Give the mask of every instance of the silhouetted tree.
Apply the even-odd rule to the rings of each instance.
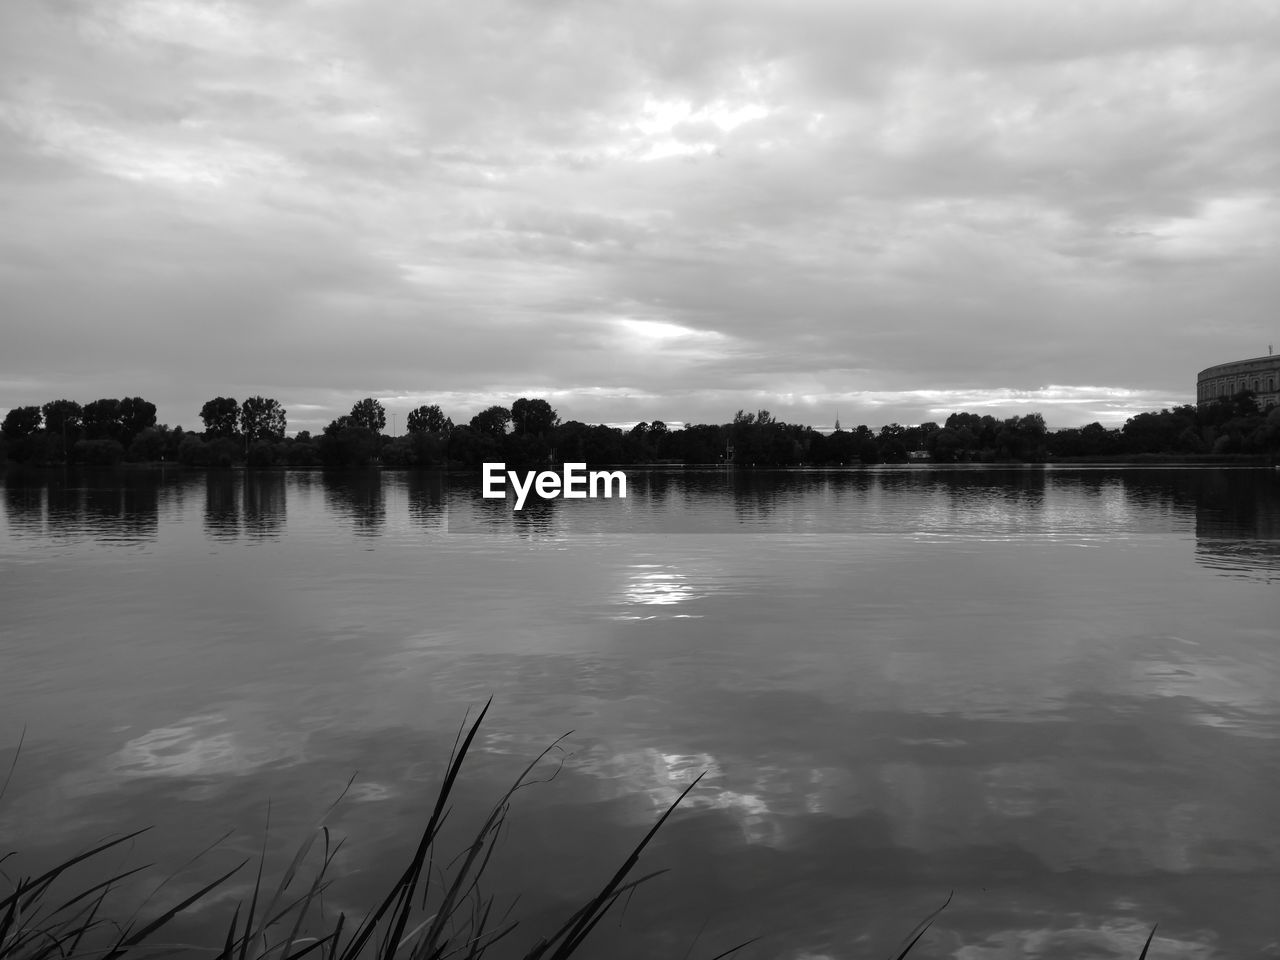
[[[473,416],[469,425],[472,430],[480,434],[500,439],[505,435],[507,426],[511,421],[512,417],[510,409],[497,405],[493,405]]]
[[[882,427],[879,435],[877,444],[879,456],[882,461],[889,463],[900,463],[909,460],[909,453],[905,439],[907,434],[906,427],[894,422]]]
[[[0,429],[8,440],[13,441],[27,438],[33,435],[41,428],[42,420],[41,408],[37,406],[24,406],[10,409],[6,415]]]
[[[326,426],[317,444],[319,455],[324,464],[330,466],[362,466],[373,462],[378,453],[377,434],[371,429],[357,424],[352,416],[346,415],[336,419]]]
[[[967,447],[965,439],[961,434],[968,431],[959,431],[945,427],[930,437],[929,453],[932,459],[942,463],[951,463],[964,458]]]
[[[520,398],[513,403],[510,413],[513,431],[516,435],[529,435],[541,437],[548,436],[559,420],[558,415],[546,400]]]
[[[1038,412],[1021,417],[1013,417],[1006,420],[998,427],[995,440],[995,450],[997,458],[1018,460],[1026,462],[1038,462],[1044,459],[1046,452],[1046,427],[1042,416]]]
[[[374,433],[380,433],[386,426],[386,412],[380,401],[372,398],[364,398],[353,405],[349,418],[352,426],[370,431]]]
[[[622,460],[623,436],[620,429],[600,424],[588,428],[583,438],[582,449],[582,460],[589,464],[616,464]]]
[[[240,406],[239,417],[240,430],[250,444],[263,440],[283,440],[287,425],[285,409],[274,399],[255,396],[245,399]]]
[[[450,431],[448,445],[448,459],[466,465],[477,465],[484,462],[494,462],[502,459],[501,438],[486,432],[481,432],[468,425],[456,424]]]
[[[290,466],[314,466],[321,462],[318,443],[311,441],[309,432],[304,431],[287,446],[286,453],[286,460]],[[307,439],[301,439],[303,433],[307,433]]]
[[[239,405],[233,397],[217,397],[206,402],[201,408],[200,415],[205,427],[205,439],[236,437],[239,416]]]
[[[65,456],[73,444],[80,438],[83,409],[79,403],[70,400],[60,399],[44,404],[42,409],[46,430],[57,438],[62,447],[62,451]]]
[[[90,440],[103,439],[119,440],[124,428],[121,422],[121,405],[119,400],[114,398],[102,398],[83,405],[82,420],[85,438]]]
[[[453,425],[451,419],[445,415],[439,405],[423,405],[415,409],[408,414],[406,425],[407,432],[412,434],[449,432]]]
[[[142,430],[156,426],[156,406],[140,397],[127,397],[120,401],[119,410],[120,430],[119,441],[127,448]]]
[[[179,456],[179,452],[181,445],[185,440],[188,435],[181,426],[177,426],[171,431],[165,434],[165,441],[162,453],[164,460],[177,462]]]

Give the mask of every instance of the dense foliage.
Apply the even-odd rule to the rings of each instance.
[[[1280,456],[1280,406],[1263,412],[1248,391],[1203,407],[1189,405],[1133,416],[1118,430],[1097,423],[1050,432],[1038,412],[1004,419],[967,412],[952,413],[945,421],[906,426],[892,423],[875,430],[865,425],[824,434],[808,426],[782,422],[765,410],[737,413],[729,424],[692,424],[673,430],[661,421],[641,422],[628,429],[561,420],[546,399],[518,398],[509,408],[494,404],[458,425],[437,405],[423,405],[409,413],[404,435],[386,436],[387,413],[379,400],[365,397],[313,438],[307,430],[286,438],[286,412],[275,399],[254,396],[240,402],[228,397],[211,398],[198,412],[205,428],[198,433],[156,424],[156,406],[138,397],[99,400],[83,405],[67,399],[10,409],[0,426],[0,457],[37,464],[168,461],[194,467],[351,466],[473,466],[497,460],[516,465],[574,462],[594,464],[733,463],[746,466],[827,466],[909,462],[1039,462],[1075,458],[1118,458],[1140,456]]]

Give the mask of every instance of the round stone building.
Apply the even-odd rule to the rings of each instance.
[[[1197,403],[1203,405],[1222,398],[1229,398],[1242,391],[1249,390],[1253,392],[1259,409],[1266,409],[1280,404],[1280,356],[1269,355],[1255,358],[1219,364],[1200,371],[1197,377]]]

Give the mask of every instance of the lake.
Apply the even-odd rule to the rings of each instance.
[[[705,774],[643,856],[642,871],[665,868],[591,935],[585,957],[707,957],[756,936],[739,957],[802,960],[891,956],[906,933],[955,892],[911,957],[1136,957],[1152,924],[1160,923],[1150,958],[1280,956],[1280,511],[1280,473],[1255,468],[880,468],[822,472],[630,471],[627,499],[532,502],[522,511],[479,496],[479,477],[423,472],[194,473],[155,471],[7,473],[0,500],[0,778],[26,735],[0,813],[0,847],[45,862],[112,834],[153,824],[131,855],[157,864],[124,884],[136,900],[229,829],[233,834],[162,890],[171,900],[266,845],[277,872],[351,781],[328,823],[347,840],[334,863],[343,878],[326,909],[360,912],[410,856],[463,719],[494,698],[454,798],[459,838],[539,752],[570,730],[533,784],[519,791],[485,884],[520,920],[513,947],[549,932],[596,889],[694,777]],[[226,929],[232,903],[214,896],[176,930]],[[253,878],[247,869],[226,890],[243,896]]]

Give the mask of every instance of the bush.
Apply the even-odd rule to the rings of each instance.
[[[260,440],[252,443],[249,449],[246,461],[247,468],[255,469],[264,469],[272,467],[276,460],[274,446],[268,441]]]
[[[317,466],[320,462],[319,452],[315,443],[299,440],[295,440],[287,445],[285,456],[287,463],[291,466]]]
[[[208,452],[208,465],[212,467],[225,468],[230,468],[240,459],[241,445],[238,441],[229,438],[221,437],[205,444]]]
[[[109,438],[77,441],[72,450],[72,459],[77,462],[98,466],[114,465],[120,462],[124,455],[124,448],[117,440]]]
[[[126,456],[130,462],[152,462],[160,460],[164,451],[165,439],[158,429],[149,426],[141,431],[130,444]]]
[[[186,433],[183,437],[178,447],[177,459],[183,466],[203,467],[209,464],[209,449],[202,439],[198,435],[191,433]]]

